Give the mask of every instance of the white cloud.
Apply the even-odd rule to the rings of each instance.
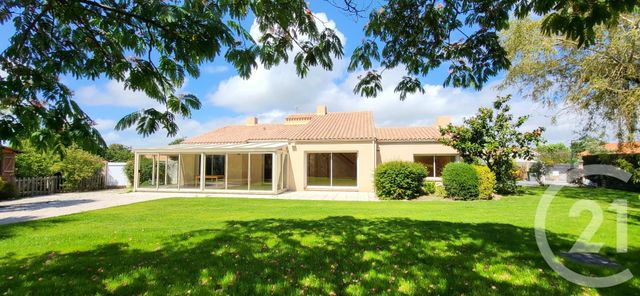
[[[111,80],[103,84],[94,84],[82,87],[76,90],[75,91],[75,96],[78,101],[86,105],[103,105],[140,108],[149,107],[155,107],[159,104],[154,100],[150,98],[143,92],[135,92],[125,88],[124,83],[113,80]]]
[[[297,76],[294,63],[281,64],[268,70],[261,65],[253,71],[251,77],[246,80],[238,76],[232,77],[220,83],[215,91],[206,96],[214,105],[228,108],[241,113],[257,113],[275,109],[284,110],[307,109],[314,104],[318,93],[323,92],[325,88],[335,80],[344,76],[345,60],[335,60],[333,71],[327,71],[319,67],[312,68],[304,79]],[[336,28],[336,24],[323,13],[314,14],[318,20],[316,22],[319,28],[325,26],[335,30],[342,43],[346,44],[346,37]],[[255,20],[250,30],[253,38],[257,40],[262,35]],[[300,50],[295,46],[290,55],[291,59]],[[300,36],[299,40],[304,40],[305,36]]]

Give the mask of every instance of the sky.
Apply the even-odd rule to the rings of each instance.
[[[202,109],[194,111],[191,118],[178,120],[179,130],[177,137],[191,137],[229,124],[243,124],[247,116],[257,116],[260,123],[270,123],[281,122],[286,115],[295,112],[313,112],[318,104],[325,104],[329,111],[373,111],[376,126],[408,126],[431,125],[437,116],[452,116],[454,124],[462,122],[463,118],[473,116],[479,107],[490,105],[497,95],[505,95],[509,92],[500,92],[494,87],[500,83],[504,73],[494,77],[481,91],[441,86],[447,74],[447,68],[437,69],[423,79],[426,92],[409,95],[405,101],[400,101],[398,94],[392,91],[404,73],[399,69],[386,70],[383,75],[384,91],[375,98],[365,98],[353,93],[353,88],[360,73],[348,73],[346,69],[352,51],[363,38],[362,29],[367,19],[355,19],[322,1],[313,1],[310,6],[315,15],[337,30],[345,48],[345,58],[334,61],[334,70],[328,71],[314,67],[304,79],[297,77],[294,64],[283,64],[267,70],[261,67],[255,68],[249,80],[240,78],[234,68],[221,57],[211,63],[203,64],[200,77],[189,77],[181,88],[182,92],[194,94],[202,101]],[[96,122],[96,127],[101,133],[107,144],[118,143],[137,148],[166,145],[171,141],[162,130],[146,138],[139,135],[133,129],[115,132],[114,127],[120,118],[139,109],[158,106],[143,93],[127,90],[122,83],[108,79],[86,80],[76,80],[66,77],[62,80],[73,90],[75,99],[80,105]],[[579,136],[575,133],[580,130],[579,121],[575,116],[564,113],[552,120],[558,111],[521,98],[513,93],[512,110],[516,115],[531,115],[525,128],[531,130],[539,126],[547,128],[544,136],[549,143],[561,142],[566,144]],[[0,49],[7,47],[12,29],[5,24],[0,30]],[[252,25],[251,35],[257,36],[261,33]]]

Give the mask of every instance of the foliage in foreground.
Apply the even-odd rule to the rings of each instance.
[[[223,57],[245,79],[261,64],[267,69],[292,60],[300,77],[305,77],[312,67],[333,68],[335,59],[343,57],[343,44],[333,28],[313,13],[306,0],[270,1],[126,1],[122,0],[102,1],[83,0],[77,1],[14,0],[0,2],[0,25],[12,24],[14,31],[5,50],[0,55],[0,67],[4,73],[0,82],[0,139],[18,142],[28,138],[37,148],[59,150],[74,143],[95,154],[106,145],[93,121],[73,99],[73,93],[59,76],[93,80],[102,77],[120,82],[129,89],[142,92],[164,108],[146,108],[127,115],[118,122],[116,129],[135,127],[136,131],[145,136],[163,129],[171,136],[178,132],[176,119],[189,116],[202,105],[197,96],[179,92],[186,78],[200,76],[199,66]],[[379,5],[359,5],[352,1],[327,1],[344,11],[358,16],[370,11],[362,43],[354,49],[348,69],[352,71],[364,70],[354,91],[366,96],[374,96],[382,90],[381,73],[387,68],[406,68],[406,74],[394,89],[403,100],[408,94],[423,90],[419,78],[444,65],[450,67],[444,85],[480,88],[493,76],[510,66],[509,58],[496,33],[508,27],[510,17],[523,18],[530,14],[545,15],[541,31],[547,34],[563,34],[580,46],[595,43],[594,26],[614,20],[622,13],[631,11],[637,3],[632,0],[617,1],[611,6],[608,1],[589,1],[585,4],[556,0],[513,1],[473,0],[455,1],[391,0]],[[256,40],[251,36],[246,17],[253,16],[262,36]],[[464,38],[452,41],[451,36],[463,31]],[[381,65],[378,72],[373,65]]]
[[[518,158],[529,160],[533,159],[533,147],[537,146],[542,140],[541,138],[544,128],[540,127],[530,132],[519,131],[527,121],[528,116],[515,117],[510,112],[509,100],[511,96],[497,98],[493,104],[493,108],[480,108],[475,116],[464,120],[463,125],[455,126],[451,124],[440,129],[442,135],[441,142],[452,147],[458,151],[465,162],[474,164],[479,158],[496,175],[496,191],[501,194],[513,194],[516,190],[516,179],[513,172],[514,168],[513,159]]]
[[[381,164],[377,167],[374,174],[374,183],[377,196],[382,199],[412,199],[421,195],[423,191],[424,180],[427,176],[427,172],[425,166],[419,163],[402,161],[392,161]]]

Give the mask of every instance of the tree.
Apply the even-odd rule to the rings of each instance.
[[[561,143],[553,144],[539,145],[536,149],[538,154],[538,159],[546,165],[548,166],[552,166],[556,164],[565,164],[571,162],[571,150],[565,145]]]
[[[496,192],[503,194],[515,193],[516,185],[516,180],[512,172],[514,164],[512,159],[519,158],[530,160],[533,158],[533,147],[541,142],[541,136],[544,129],[540,127],[530,132],[520,132],[521,128],[527,120],[529,116],[515,117],[510,113],[510,107],[508,103],[510,96],[496,98],[493,104],[493,108],[480,108],[475,116],[464,120],[463,125],[457,126],[450,124],[440,129],[442,135],[441,142],[452,147],[458,151],[465,162],[474,164],[478,159],[485,163],[496,176]]]
[[[609,153],[603,146],[605,142],[599,138],[594,137],[585,135],[577,139],[572,141],[570,147],[573,154],[577,155],[583,152],[587,152],[590,154],[598,154]]]
[[[544,25],[544,21],[528,19],[513,22],[510,27],[503,35],[505,48],[513,64],[504,80],[502,88],[516,87],[525,97],[549,105],[560,105],[564,108],[585,116],[586,120],[584,134],[600,131],[610,132],[612,128],[617,129],[620,141],[634,141],[638,126],[638,117],[640,113],[640,20],[640,13],[620,15],[616,23],[609,26],[601,25],[594,27],[593,42],[590,46],[580,47],[580,43],[562,36],[540,34],[539,29]]]
[[[125,162],[133,159],[133,154],[130,147],[120,144],[110,144],[105,151],[105,160],[112,162]]]
[[[60,160],[60,156],[56,153],[40,151],[36,149],[27,143],[24,146],[21,150],[23,152],[16,155],[16,159],[15,168],[17,177],[36,177],[51,176],[57,173],[56,166]]]
[[[187,139],[183,137],[170,141],[169,145],[175,145],[180,144],[185,140]]]
[[[85,179],[93,176],[99,172],[104,166],[104,160],[98,156],[90,153],[77,147],[73,146],[71,147],[65,148],[62,160],[57,166],[58,169],[62,174],[64,181],[63,186],[68,189],[77,189],[81,182]]]
[[[333,30],[327,27],[313,15],[305,0],[202,1],[198,0],[170,1],[81,0],[77,1],[7,0],[0,2],[0,24],[12,22],[15,30],[9,45],[0,55],[0,68],[7,74],[0,78],[0,140],[8,140],[15,144],[27,138],[39,148],[60,150],[74,143],[94,153],[106,145],[90,119],[72,98],[72,92],[60,78],[65,75],[77,79],[94,79],[102,77],[123,82],[128,89],[142,92],[162,105],[163,109],[147,108],[126,116],[115,125],[118,130],[135,126],[138,133],[147,136],[163,128],[170,137],[177,133],[176,117],[190,117],[192,110],[202,107],[195,95],[177,92],[186,76],[199,77],[199,65],[221,57],[234,66],[242,78],[247,78],[260,62],[268,69],[292,58],[300,77],[304,77],[312,66],[333,69],[333,58],[343,57],[343,45]],[[636,4],[635,0],[598,1],[594,0],[536,0],[524,1],[502,0],[445,0],[438,3],[432,0],[391,0],[372,8],[365,30],[366,39],[352,53],[349,71],[365,70],[354,91],[374,97],[381,88],[381,72],[374,71],[374,60],[383,68],[405,67],[407,74],[395,88],[402,100],[409,93],[423,90],[419,79],[437,67],[448,66],[450,73],[444,83],[448,85],[481,87],[492,76],[509,66],[509,60],[499,42],[496,32],[506,28],[511,12],[519,19],[531,13],[546,15],[542,28],[545,33],[561,33],[581,44],[590,44],[594,41],[593,27],[617,18],[620,12],[629,12]],[[365,11],[352,0],[329,1],[344,11],[359,15]],[[252,39],[243,19],[254,16],[263,36],[258,40]]]

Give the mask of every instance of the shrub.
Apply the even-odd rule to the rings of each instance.
[[[17,189],[15,186],[15,184],[6,182],[1,178],[0,179],[0,200],[9,199],[17,197]]]
[[[542,177],[546,175],[547,171],[547,167],[544,162],[538,161],[534,163],[533,163],[531,167],[529,169],[529,173],[533,175],[538,183],[541,185],[545,185]]]
[[[380,164],[375,170],[374,179],[376,194],[382,199],[411,199],[421,195],[424,192],[422,186],[427,175],[426,168],[421,164],[413,162],[396,161]]]
[[[423,188],[423,192],[430,195],[435,193],[436,191],[436,183],[432,181],[426,181],[424,184]]]
[[[60,160],[59,155],[53,153],[38,151],[34,148],[27,145],[22,149],[22,153],[16,154],[16,159],[15,168],[17,177],[39,177],[50,176],[56,173],[55,169]]]
[[[479,188],[480,183],[477,172],[471,164],[459,163],[450,163],[445,166],[442,173],[443,183],[448,196],[458,199],[469,200],[477,199],[480,193]]]
[[[436,184],[435,186],[435,190],[434,195],[437,196],[444,197],[448,196],[448,195],[446,191],[444,186],[440,184]]]
[[[478,176],[479,182],[479,199],[490,199],[494,191],[496,183],[496,179],[495,175],[487,166],[481,165],[473,165],[474,168]]]
[[[65,156],[59,165],[59,169],[64,179],[64,187],[67,189],[77,189],[81,181],[85,179],[93,176],[98,173],[104,166],[104,160],[98,156],[92,154],[76,147],[70,147],[65,150]]]

